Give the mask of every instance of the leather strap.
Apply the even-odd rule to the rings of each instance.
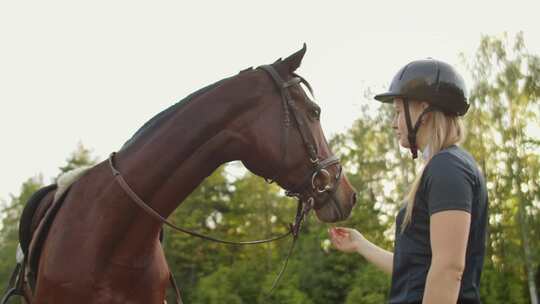
[[[312,88],[306,80],[296,74],[293,73],[294,77],[286,83],[272,65],[264,65],[259,68],[265,71],[269,74],[280,91],[283,103],[284,119],[284,128],[281,145],[282,149],[282,161],[277,171],[270,180],[270,182],[277,179],[283,171],[283,167],[287,154],[288,130],[290,123],[290,113],[293,116],[305,147],[313,166],[313,171],[304,178],[304,181],[300,184],[287,191],[287,195],[299,197],[301,192],[306,189],[311,179],[322,169],[328,166],[340,163],[336,156],[332,156],[327,160],[319,161],[317,150],[313,143],[315,142],[307,128],[307,124],[305,120],[300,114],[295,102],[287,88],[298,83],[304,83],[313,95]]]
[[[291,231],[281,235],[272,238],[260,240],[236,242],[219,239],[201,234],[175,225],[163,217],[156,211],[142,200],[131,188],[114,165],[114,157],[117,152],[112,152],[109,158],[109,164],[115,179],[121,187],[128,195],[131,199],[134,202],[150,216],[159,222],[168,226],[174,230],[178,231],[197,237],[219,243],[235,245],[252,245],[266,243],[281,239],[291,234]]]
[[[183,302],[181,296],[180,291],[177,284],[173,274],[171,271],[169,274],[169,280],[172,288],[174,289],[175,293],[176,300],[176,304],[183,304]]]
[[[1,300],[0,299],[0,304],[7,304],[9,299],[15,296],[24,298],[27,303],[30,303],[24,291],[24,274],[25,268],[24,266],[26,262],[25,260],[22,264],[17,263],[11,275],[5,292]]]
[[[416,159],[418,155],[417,137],[417,133],[421,124],[423,116],[428,113],[437,110],[436,108],[430,105],[420,114],[413,128],[410,112],[410,101],[408,98],[404,98],[403,101],[406,121],[408,132],[408,139],[413,159]]]

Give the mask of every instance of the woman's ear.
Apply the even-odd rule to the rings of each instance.
[[[421,124],[426,124],[428,120],[429,121],[430,120],[432,112],[427,112],[429,113],[425,113],[421,118]]]
[[[421,113],[427,109],[430,105],[428,102],[422,101],[420,102],[419,103],[419,113]],[[421,123],[424,124],[431,118],[431,112],[429,112],[422,115],[421,119]]]
[[[423,101],[421,102],[420,103],[421,107],[421,111],[423,111],[431,105],[427,102]]]

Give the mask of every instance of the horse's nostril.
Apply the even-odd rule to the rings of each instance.
[[[353,193],[352,198],[352,203],[351,201],[352,206],[355,206],[357,201],[357,197],[356,193]]]

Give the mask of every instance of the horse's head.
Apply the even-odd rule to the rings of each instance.
[[[341,165],[330,149],[320,124],[321,108],[309,98],[301,83],[305,84],[306,88],[311,91],[309,84],[294,72],[299,67],[306,50],[305,44],[304,48],[285,59],[249,72],[245,77],[253,77],[249,90],[257,90],[256,106],[254,110],[253,120],[245,131],[249,143],[242,159],[245,166],[251,171],[269,180],[275,181],[290,194],[312,204],[319,219],[325,222],[334,222],[344,220],[348,217],[356,201],[356,193],[342,171]],[[252,81],[256,81],[255,86]]]

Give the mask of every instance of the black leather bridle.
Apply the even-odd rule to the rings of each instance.
[[[323,206],[314,206],[315,197],[325,193],[331,195],[325,201],[332,201],[335,209],[338,213],[341,220],[344,214],[334,196],[336,188],[341,178],[342,170],[339,164],[339,158],[334,155],[321,160],[316,147],[315,141],[312,137],[308,129],[306,120],[300,114],[297,106],[288,88],[304,83],[313,97],[313,91],[308,82],[303,78],[296,74],[288,81],[284,81],[272,65],[266,65],[258,67],[270,75],[280,92],[282,99],[283,107],[283,122],[281,146],[281,153],[282,157],[279,168],[273,178],[266,180],[270,183],[281,177],[279,173],[284,171],[283,168],[286,162],[289,132],[289,128],[291,123],[291,114],[294,119],[309,157],[310,162],[312,166],[312,171],[308,173],[301,183],[290,189],[286,189],[286,195],[292,197],[296,197],[310,208],[320,209]],[[316,178],[321,174],[326,176],[325,180],[332,180],[330,173],[325,169],[333,165],[338,165],[339,167],[332,184],[327,184],[322,187],[318,187],[315,183]]]

